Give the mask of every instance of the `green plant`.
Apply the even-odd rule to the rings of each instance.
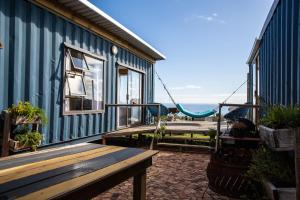
[[[34,120],[41,120],[42,123],[46,124],[47,122],[47,118],[43,110],[37,107],[32,106],[30,103],[31,102],[20,102],[16,105],[13,104],[8,110],[14,117],[20,116],[22,117],[26,117],[29,121]]]
[[[214,146],[215,144],[217,132],[217,130],[213,129],[210,128],[207,133],[207,135],[208,135],[210,139],[209,140],[210,146]]]
[[[268,109],[267,113],[261,120],[261,124],[271,128],[278,129],[289,128],[293,128],[300,127],[300,107],[298,106],[290,106],[286,107],[282,106],[273,106]]]
[[[28,146],[29,146],[33,149],[31,150],[36,150],[42,139],[42,135],[38,132],[37,131],[31,132],[32,131],[28,131],[25,133],[20,133],[15,136],[15,140],[19,141],[21,145]]]
[[[165,134],[167,128],[166,125],[162,124],[160,127],[159,131],[158,131],[161,137],[163,137]]]
[[[295,186],[295,171],[294,166],[293,159],[286,155],[287,154],[277,152],[273,152],[267,148],[261,147],[253,155],[252,162],[246,174],[251,180],[258,183],[262,183],[262,180],[265,179],[269,180],[276,185],[285,186]]]
[[[210,128],[207,133],[207,134],[210,138],[210,141],[214,141],[217,133],[217,130],[213,129]]]

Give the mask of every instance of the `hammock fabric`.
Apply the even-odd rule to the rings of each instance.
[[[176,104],[177,109],[182,113],[187,116],[194,118],[201,118],[208,117],[215,114],[216,112],[216,110],[211,110],[203,112],[192,112],[187,110],[180,104]]]

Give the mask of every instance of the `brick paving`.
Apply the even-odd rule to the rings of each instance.
[[[153,165],[147,171],[147,199],[152,200],[174,200],[178,199],[183,200],[196,200],[200,199],[209,200],[231,200],[229,198],[219,195],[207,188],[206,168],[209,161],[210,156],[206,154],[186,153],[162,151],[153,158]],[[132,199],[132,179],[126,181],[93,199],[94,200],[125,200]]]

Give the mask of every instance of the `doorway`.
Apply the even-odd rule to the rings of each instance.
[[[117,96],[118,100],[118,104],[141,104],[142,102],[142,86],[143,74],[133,70],[123,67],[120,66],[118,69],[118,94]],[[117,116],[118,128],[131,127],[129,126],[141,124],[142,120],[142,108],[140,107],[132,107],[124,106],[122,107],[118,107],[117,112]]]

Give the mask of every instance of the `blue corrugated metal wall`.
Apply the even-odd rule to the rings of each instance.
[[[299,38],[300,32],[299,25],[300,5],[299,0],[281,0],[278,5],[270,22],[263,36],[262,37],[259,51],[260,67],[260,100],[262,105],[280,104],[285,105],[289,105],[300,104],[300,71]]]
[[[25,0],[0,0],[0,40],[3,44],[4,48],[0,50],[0,110],[3,110],[13,103],[20,101],[30,101],[31,103],[44,109],[49,119],[49,123],[41,129],[44,135],[43,144],[45,145],[87,137],[114,130],[116,125],[115,108],[109,108],[105,114],[86,114],[70,116],[61,116],[62,104],[63,70],[63,41],[76,46],[106,57],[105,67],[106,71],[106,88],[105,93],[106,103],[116,103],[116,81],[117,75],[116,62],[119,61],[146,72],[144,79],[144,103],[153,102],[153,92],[154,84],[153,80],[154,72],[154,65],[147,61],[136,56],[125,49],[119,48],[119,52],[117,56],[113,56],[110,51],[112,43],[88,31]]]

